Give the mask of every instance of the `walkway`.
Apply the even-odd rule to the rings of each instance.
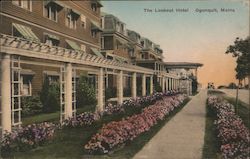
[[[134,159],[155,159],[153,158],[162,159],[200,159],[202,156],[202,150],[204,141],[205,127],[205,106],[206,102],[207,94],[205,90],[201,90],[199,94],[193,97],[191,101],[162,128],[143,148],[142,150],[135,155]]]
[[[249,92],[248,90],[244,90],[240,89],[239,92],[239,99],[243,102],[247,104],[249,104]],[[228,95],[228,96],[233,97],[235,98],[236,96],[236,89],[219,89],[222,91]]]

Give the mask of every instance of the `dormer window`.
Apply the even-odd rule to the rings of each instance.
[[[58,21],[58,14],[59,10],[63,8],[63,7],[56,3],[56,1],[44,1],[44,17],[45,17],[56,22]]]
[[[80,16],[80,14],[78,12],[71,9],[67,9],[66,22],[66,26],[72,29],[76,29],[77,25],[76,26],[77,22],[77,21]]]
[[[96,3],[92,3],[91,6],[92,11],[96,12],[97,10],[97,4]]]
[[[30,0],[12,0],[12,3],[17,6],[27,10],[30,11],[32,11],[32,1]]]

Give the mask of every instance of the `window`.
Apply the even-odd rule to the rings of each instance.
[[[82,45],[80,46],[82,51],[86,52],[86,46],[84,44],[80,44]]]
[[[49,85],[55,84],[59,83],[59,76],[53,75],[49,75],[47,76],[49,81]]]
[[[101,49],[104,49],[105,44],[103,43],[105,42],[104,37],[101,37]]]
[[[32,90],[31,79],[33,79],[29,76],[23,75],[21,77],[22,84],[21,82],[21,95],[26,96],[31,96],[32,94]]]
[[[81,15],[81,23],[82,27],[86,29],[86,18],[82,13]]]
[[[56,23],[57,21],[57,16],[58,12],[57,5],[53,3],[51,3],[44,6],[44,16],[51,20],[55,21]]]
[[[66,26],[72,29],[76,29],[77,17],[78,16],[76,16],[70,12],[70,13],[67,14],[66,21]]]
[[[91,36],[94,38],[98,37],[97,36],[97,32],[95,30],[91,30]]]
[[[59,46],[60,41],[58,37],[50,34],[45,33],[44,35],[45,39],[44,37],[45,41],[45,43],[51,46]]]
[[[12,0],[12,3],[15,5],[27,10],[32,11],[32,0]]]
[[[92,3],[91,6],[92,11],[96,12],[97,10],[97,4],[96,3]]]

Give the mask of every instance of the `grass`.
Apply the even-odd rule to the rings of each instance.
[[[171,119],[174,115],[180,111],[189,100],[188,99],[178,108],[172,112],[162,121],[161,121],[156,125],[152,127],[149,131],[142,134],[133,141],[123,147],[124,148],[116,149],[112,154],[104,155],[99,155],[91,156],[84,152],[83,146],[87,143],[94,134],[98,132],[98,131],[102,126],[104,124],[114,120],[116,121],[120,120],[125,117],[136,113],[140,113],[142,111],[139,109],[135,110],[133,109],[127,110],[124,114],[108,116],[104,116],[101,120],[95,123],[91,126],[82,127],[74,128],[67,128],[62,130],[58,130],[55,135],[55,138],[49,143],[43,146],[27,152],[19,152],[14,154],[13,158],[28,159],[26,158],[33,159],[39,159],[62,158],[132,158],[151,138]]]
[[[219,96],[219,97],[223,98],[230,103],[235,106],[236,114],[239,115],[239,116],[243,121],[246,127],[250,128],[250,124],[249,115],[250,117],[249,105],[245,103],[240,100],[238,100],[238,106],[236,109],[236,99],[232,97],[227,96],[225,93],[218,90],[210,90],[209,89],[208,94],[215,95]]]
[[[60,113],[58,110],[57,112],[49,113],[44,113],[40,114],[27,117],[22,118],[22,125],[26,126],[27,125],[35,123],[39,123],[47,121],[48,122],[55,122],[55,123],[59,122],[60,118]],[[91,107],[85,106],[87,107],[77,109],[77,113],[82,113],[88,111],[92,111]]]
[[[236,109],[236,103],[235,98],[230,97],[226,96],[224,96],[224,99],[227,100],[227,101],[235,106],[235,109],[237,113],[243,121],[246,127],[248,127],[249,130],[250,128],[250,120],[249,122],[250,113],[249,108],[247,104],[239,100],[238,102],[238,106]]]
[[[202,157],[204,159],[215,159],[220,158],[220,144],[218,140],[217,141],[216,133],[216,129],[214,123],[215,118],[216,120],[216,115],[211,108],[210,109],[208,105],[206,105],[206,121],[205,132],[204,143]]]
[[[217,138],[217,135],[215,127],[213,123],[216,118],[216,114],[207,106],[206,107],[206,120],[205,135],[204,139],[203,156],[202,158],[207,159],[214,159],[223,158],[221,157],[220,148],[220,144]],[[243,121],[245,125],[249,128],[249,109],[248,105],[239,100],[238,105],[238,111],[237,113]],[[236,105],[235,100],[235,98],[229,97],[223,92],[216,90],[209,90],[208,93],[210,95],[216,95],[219,97],[223,98],[235,106]]]

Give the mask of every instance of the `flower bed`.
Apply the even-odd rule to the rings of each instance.
[[[79,126],[92,125],[93,123],[101,118],[101,115],[109,115],[123,113],[125,112],[127,108],[136,108],[140,107],[142,108],[155,103],[158,100],[162,99],[163,96],[169,96],[178,94],[178,92],[174,91],[170,91],[172,92],[163,93],[159,93],[157,92],[152,95],[148,96],[140,97],[135,98],[137,99],[133,99],[125,100],[122,105],[113,105],[110,103],[108,103],[103,112],[85,112],[76,116],[74,119],[74,117],[64,120],[62,124],[62,127],[75,127]]]
[[[50,140],[53,136],[56,128],[56,124],[50,123],[44,122],[46,123],[27,125],[29,126],[18,128],[20,129],[14,130],[11,133],[7,132],[4,135],[1,142],[1,151],[2,157],[3,157],[10,154],[14,151],[23,151],[31,149],[43,144],[44,142]]]
[[[51,123],[46,122],[38,124],[34,124],[23,127],[17,129],[12,131],[11,133],[7,132],[4,135],[1,142],[1,152],[2,156],[9,156],[12,152],[25,151],[36,147],[41,145],[45,142],[51,140],[56,130],[61,128],[68,127],[88,126],[93,124],[96,121],[100,119],[102,114],[107,114],[111,115],[117,113],[121,113],[121,111],[125,111],[127,107],[143,107],[149,103],[155,103],[157,99],[161,99],[165,95],[172,95],[178,92],[172,92],[167,94],[159,93],[155,93],[154,95],[150,96],[136,98],[135,100],[128,100],[124,102],[122,106],[118,105],[108,105],[104,112],[85,112],[76,116],[75,118],[66,119],[62,123],[58,125]]]
[[[248,128],[244,125],[242,120],[236,115],[234,110],[234,106],[223,100],[222,100],[215,96],[210,96],[208,99],[208,105],[212,107],[212,108],[216,113],[217,119],[214,123],[216,126],[218,133],[218,135],[217,135],[221,142],[221,150],[223,157],[227,159],[240,158],[249,158],[250,146],[250,139],[249,132]]]
[[[106,153],[113,149],[113,148],[118,147],[123,144],[131,141],[142,133],[149,130],[153,126],[159,121],[165,119],[163,118],[167,115],[182,103],[186,99],[185,95],[179,94],[173,97],[169,96],[162,97],[162,100],[157,101],[154,105],[144,108],[141,114],[137,114],[117,122],[113,121],[103,126],[99,133],[95,134],[91,139],[85,146],[85,150],[86,150],[90,153]]]

